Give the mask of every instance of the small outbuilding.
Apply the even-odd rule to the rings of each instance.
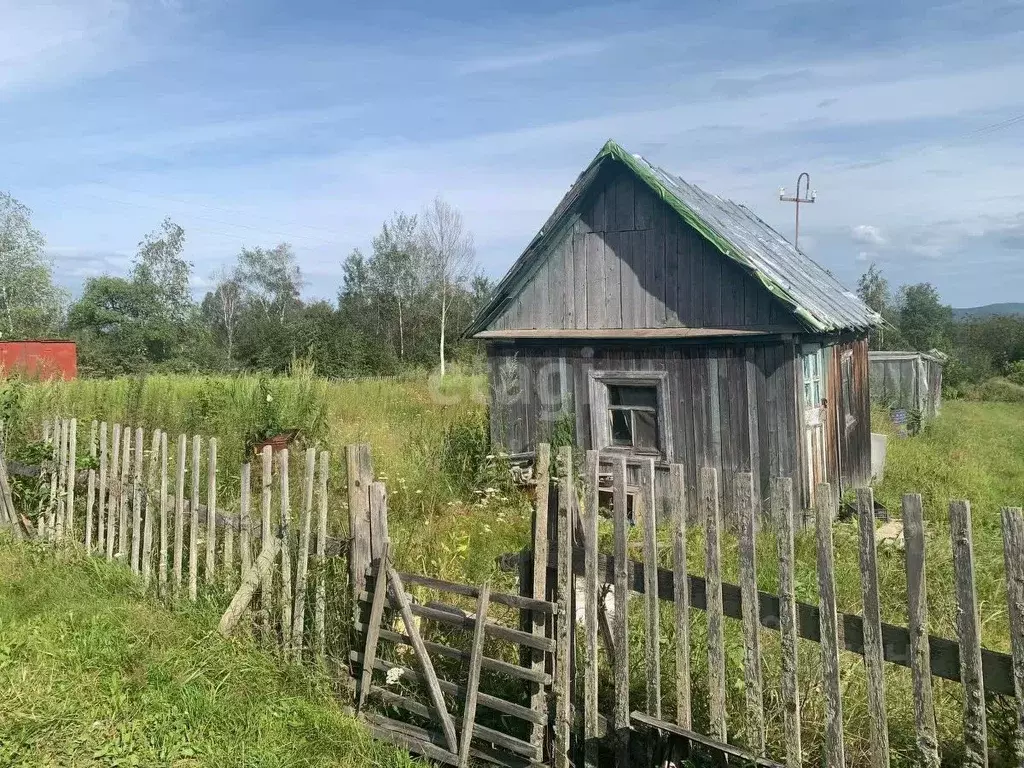
[[[469,336],[487,341],[490,383],[490,427],[493,444],[515,456],[531,457],[538,442],[568,437],[581,447],[636,459],[654,457],[662,493],[670,463],[684,464],[689,508],[696,510],[697,473],[702,466],[718,468],[723,502],[731,503],[733,473],[751,472],[763,502],[772,476],[792,476],[803,506],[812,504],[814,485],[825,480],[844,487],[869,481],[871,448],[867,334],[881,319],[829,273],[745,207],[705,192],[609,141],[575,182],[466,331]]]
[[[901,409],[914,412],[922,421],[927,421],[937,416],[941,408],[943,366],[948,357],[935,349],[928,353],[909,351],[873,351],[869,353],[870,369],[870,388],[872,402],[887,409]]]

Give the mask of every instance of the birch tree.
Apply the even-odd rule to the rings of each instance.
[[[439,345],[440,375],[444,377],[446,370],[446,344],[447,322],[452,301],[460,289],[464,289],[472,274],[475,260],[475,250],[472,235],[466,229],[462,213],[438,196],[426,209],[423,216],[421,236],[425,261],[429,269],[429,275],[436,289],[440,321]]]
[[[30,210],[9,194],[0,192],[0,327],[2,336],[9,338],[19,336],[41,336],[54,331],[64,307],[65,293],[53,284],[52,268],[43,251],[44,239],[41,233],[32,226]]]
[[[226,339],[226,351],[228,362],[233,363],[233,351],[235,330],[237,325],[242,292],[241,285],[235,271],[230,271],[226,268],[222,268],[213,296],[217,309],[218,319],[224,330]]]
[[[422,249],[417,237],[417,218],[397,211],[390,221],[384,223],[380,233],[373,240],[373,278],[376,283],[375,290],[381,299],[393,302],[397,314],[399,345],[399,359],[405,361],[406,319],[409,308],[422,292],[424,277]]]

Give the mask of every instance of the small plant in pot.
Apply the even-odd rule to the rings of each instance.
[[[298,435],[298,429],[284,427],[281,417],[279,403],[271,390],[269,383],[265,378],[261,378],[258,385],[254,405],[255,420],[246,442],[248,452],[259,455],[265,446],[270,446],[274,452],[290,445]]]

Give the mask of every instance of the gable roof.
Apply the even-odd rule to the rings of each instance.
[[[602,167],[609,162],[621,162],[687,223],[713,244],[726,257],[736,262],[786,305],[809,331],[824,332],[871,328],[880,324],[880,317],[844,286],[828,271],[797,249],[775,230],[744,206],[709,193],[627,151],[610,139],[573,185],[537,234],[498,285],[492,298],[479,312],[465,334],[470,336],[485,330],[522,288],[534,265],[546,256],[549,244],[562,230],[575,205],[589,190]]]

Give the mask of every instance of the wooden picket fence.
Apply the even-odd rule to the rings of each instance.
[[[294,523],[288,449],[273,450],[267,445],[258,457],[259,511],[253,517],[253,468],[249,462],[218,468],[217,438],[179,435],[172,456],[167,432],[92,421],[88,440],[89,468],[82,473],[75,467],[79,453],[77,419],[56,418],[43,424],[42,438],[52,451],[39,476],[40,487],[50,489],[37,513],[36,532],[40,540],[57,543],[79,542],[90,554],[125,563],[163,598],[197,600],[205,589],[218,597],[258,578],[259,610],[253,615],[264,635],[279,644],[286,655],[298,661],[306,650],[322,661],[325,653],[326,559],[328,546],[339,547],[327,536],[329,453],[312,448],[305,449],[298,519]],[[238,477],[230,509],[224,508],[222,477]],[[232,621],[221,623],[225,635],[234,629],[243,611],[236,611]],[[85,479],[84,518],[75,496]],[[306,625],[306,614],[312,611],[312,627]],[[273,557],[257,557],[271,550]]]
[[[697,515],[687,514],[683,466],[672,465],[667,498],[656,497],[654,460],[587,452],[583,468],[574,467],[572,450],[561,449],[554,463],[547,445],[538,445],[532,547],[508,560],[519,573],[519,591],[450,582],[397,569],[389,533],[386,486],[374,478],[368,445],[346,448],[349,539],[340,548],[347,551],[350,642],[340,663],[328,666],[346,682],[355,709],[375,734],[441,763],[464,766],[473,761],[508,766],[677,765],[696,747],[761,766],[807,766],[808,748],[802,744],[800,681],[820,680],[825,713],[820,762],[837,768],[848,763],[839,654],[845,650],[864,658],[871,766],[890,765],[885,664],[911,669],[916,762],[934,768],[940,764],[932,679],[954,680],[962,686],[964,765],[989,764],[985,694],[1009,697],[1017,709],[1011,763],[1024,765],[1024,516],[1017,507],[1002,510],[1011,654],[982,648],[969,503],[953,500],[949,508],[958,632],[956,640],[929,635],[925,542],[921,497],[907,494],[902,504],[907,582],[907,626],[882,623],[871,489],[856,491],[863,616],[837,612],[833,536],[838,501],[828,484],[816,489],[815,524],[819,602],[814,606],[796,600],[794,494],[790,478],[774,478],[768,503],[759,506],[749,472],[722,479],[709,467],[698,472]],[[293,524],[288,451],[263,450],[257,468],[261,493],[258,518],[251,515],[253,467],[243,462],[229,510],[219,483],[216,440],[180,435],[172,458],[166,432],[91,424],[86,477],[76,470],[77,422],[58,418],[43,430],[53,452],[39,480],[45,492],[35,532],[46,541],[77,541],[94,555],[124,562],[162,597],[196,600],[206,590],[233,597],[221,621],[220,631],[230,635],[245,616],[292,661],[327,659],[325,619],[332,590],[326,566],[328,551],[340,543],[328,539],[328,453],[310,448],[304,454],[297,525]],[[727,709],[726,618],[742,624],[743,715]],[[778,595],[758,591],[757,534],[768,525],[777,535]],[[782,661],[778,692],[766,689],[762,649],[766,632],[777,633]],[[706,621],[706,679],[695,680],[691,621],[701,611]],[[769,697],[782,702],[782,754],[770,754],[764,707]],[[722,541],[736,533],[739,545],[739,585],[723,581]],[[4,462],[0,455],[0,523],[16,519]],[[674,636],[674,685],[662,691],[662,638]],[[736,532],[724,529],[719,483],[732,483]],[[686,559],[693,526],[703,528],[703,575]],[[819,663],[808,669],[798,655],[799,639],[819,644]],[[642,531],[642,561],[631,557],[630,529]],[[603,516],[610,517],[610,551],[600,549]],[[631,669],[630,644],[642,647],[642,670]],[[629,486],[628,463],[639,465],[639,486]],[[666,633],[661,610],[669,605],[673,627]],[[610,510],[599,504],[610,484]],[[630,682],[644,680],[640,698]],[[424,594],[444,598],[421,603]]]
[[[740,585],[725,584],[722,578],[722,514],[717,472],[709,467],[699,471],[698,495],[705,544],[704,577],[692,576],[687,561],[688,520],[681,464],[670,467],[670,493],[664,505],[655,496],[654,459],[640,460],[642,481],[633,501],[632,518],[643,530],[643,563],[629,559],[627,457],[587,452],[581,501],[577,493],[570,449],[559,453],[555,491],[558,525],[548,524],[547,500],[538,492],[533,556],[557,576],[554,592],[572,616],[577,577],[583,580],[583,651],[568,677],[582,677],[580,763],[589,766],[606,764],[605,750],[614,754],[615,765],[663,765],[678,761],[694,744],[762,766],[781,765],[767,757],[761,639],[764,628],[780,634],[782,658],[781,691],[786,766],[805,766],[801,737],[798,637],[820,643],[820,668],[803,672],[820,676],[825,702],[824,765],[845,766],[840,650],[861,654],[866,671],[871,766],[890,765],[884,668],[887,662],[911,667],[918,764],[939,766],[932,687],[933,676],[959,681],[963,684],[965,766],[988,765],[985,692],[1016,697],[1017,720],[1013,764],[1024,764],[1024,517],[1017,507],[1002,510],[1011,633],[1012,657],[982,649],[976,596],[970,504],[954,500],[949,507],[957,609],[958,642],[928,635],[925,544],[921,497],[913,493],[903,498],[909,626],[897,627],[881,623],[872,490],[857,490],[863,617],[837,613],[832,529],[838,513],[836,496],[826,483],[817,489],[815,519],[819,605],[802,604],[795,597],[793,482],[787,477],[773,480],[767,520],[757,518],[752,475],[740,472],[732,478],[738,523]],[[693,730],[690,621],[696,610],[707,614],[707,728],[704,734]],[[742,620],[745,711],[741,722],[730,722],[726,710],[727,691],[724,619],[728,616]],[[632,594],[642,594],[645,697],[631,703],[628,610]],[[757,590],[756,535],[763,524],[775,527],[780,587],[777,597]],[[661,689],[661,602],[674,605],[675,689],[669,697]],[[613,553],[605,556],[598,548],[600,477],[611,466]],[[610,660],[613,696],[601,701],[599,645]],[[671,530],[671,569],[660,568],[659,531],[663,526]],[[566,529],[576,528],[571,554],[543,554],[553,540],[566,545]],[[600,584],[612,584],[614,615],[602,618]],[[538,483],[547,476],[548,451],[538,451]],[[630,746],[631,736],[639,730],[660,738]],[[554,724],[556,745],[575,714]],[[674,723],[662,720],[662,705],[674,704]]]

